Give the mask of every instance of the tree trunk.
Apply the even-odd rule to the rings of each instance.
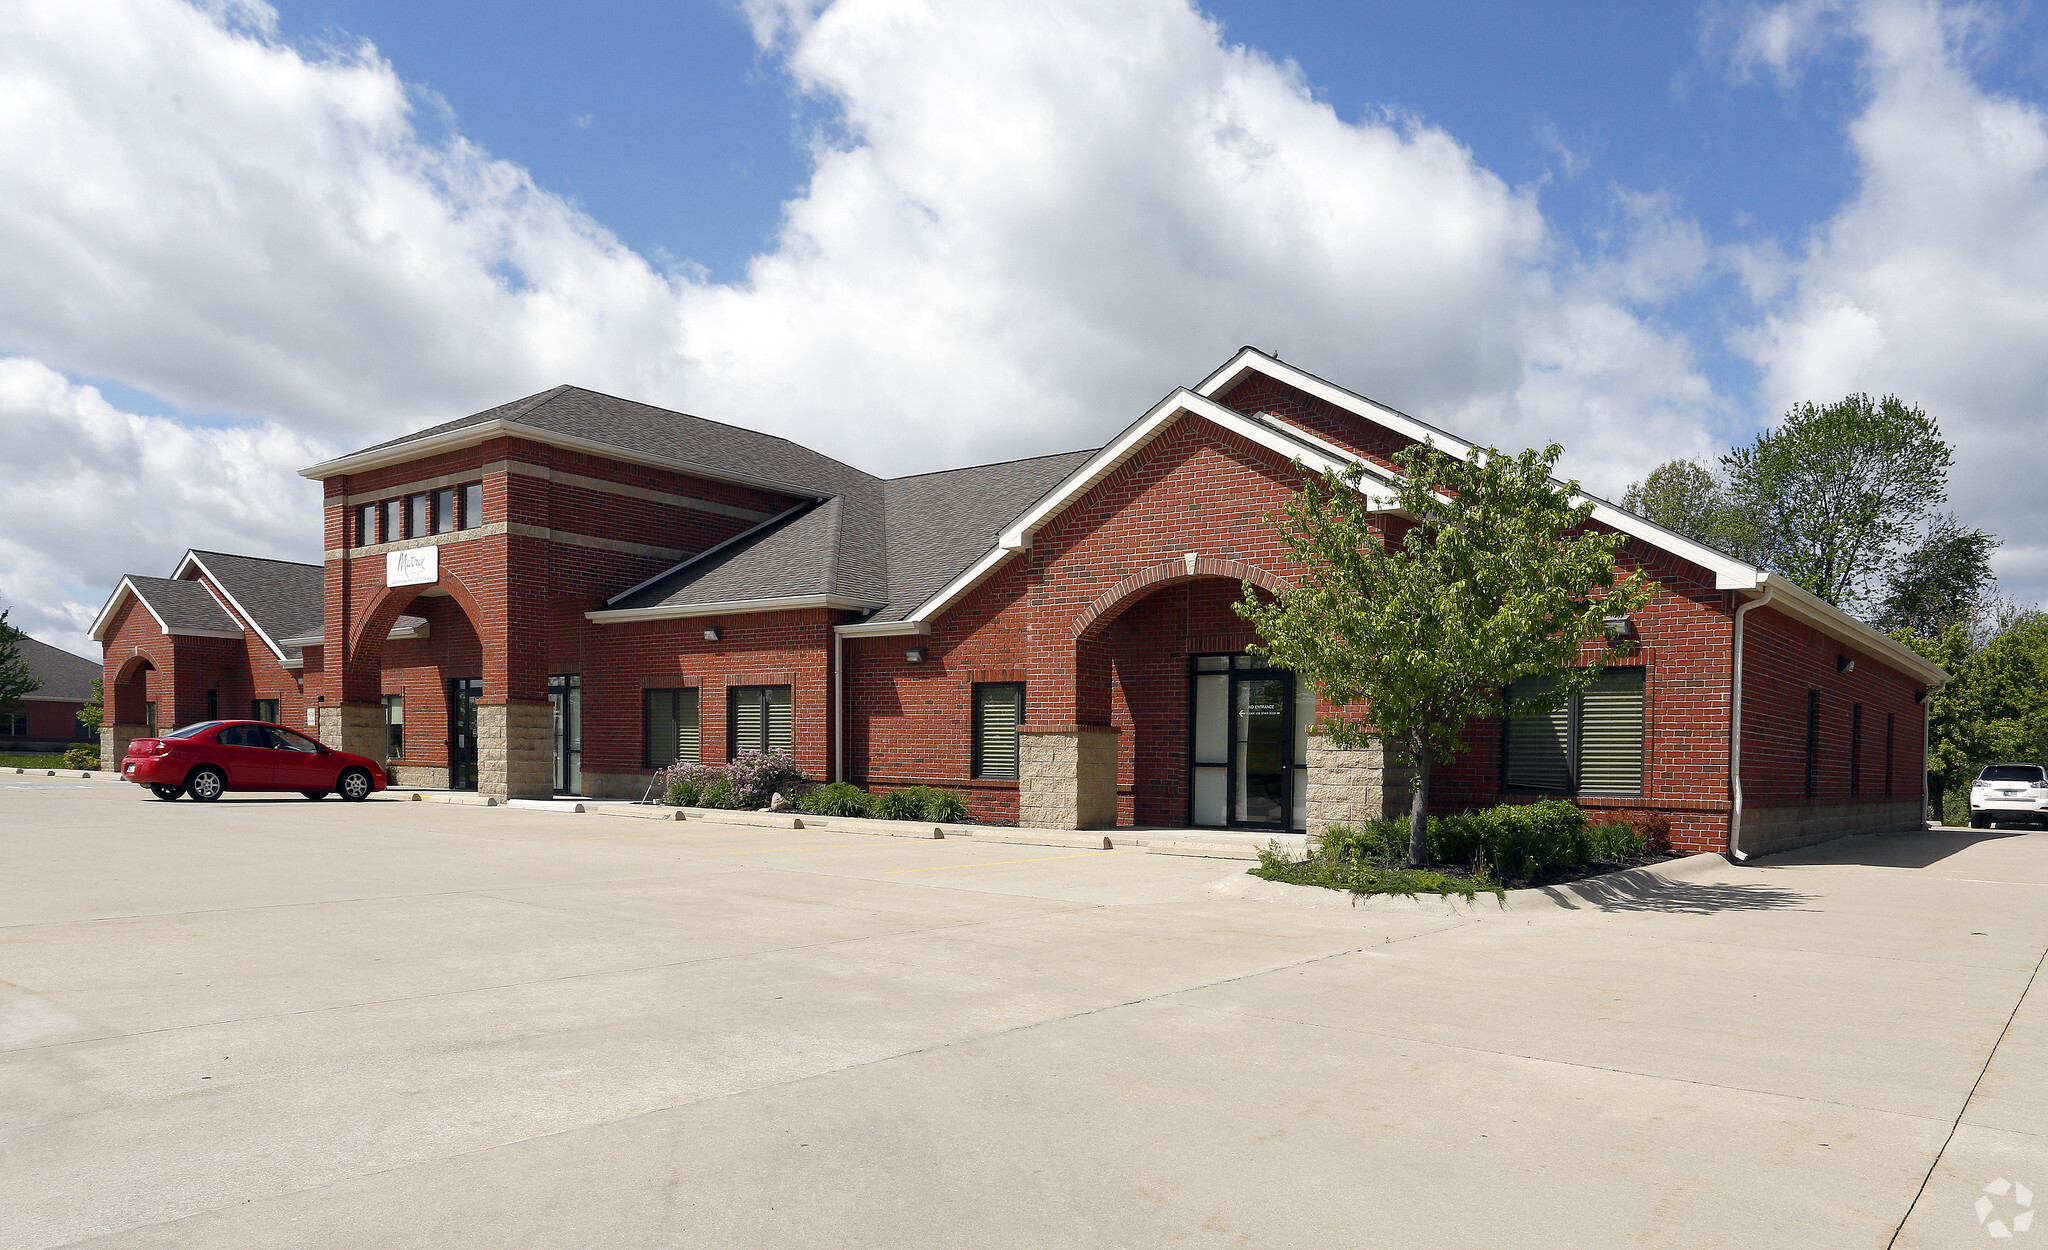
[[[1408,863],[1410,867],[1424,867],[1428,865],[1427,822],[1428,796],[1433,759],[1427,745],[1420,745],[1413,751],[1414,775],[1411,785],[1410,840]]]

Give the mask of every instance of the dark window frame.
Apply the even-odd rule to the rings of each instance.
[[[1550,797],[1637,798],[1647,796],[1647,780],[1650,758],[1648,739],[1651,723],[1647,666],[1609,666],[1602,675],[1636,673],[1641,681],[1638,784],[1636,790],[1627,794],[1607,792],[1589,793],[1584,789],[1583,774],[1584,716],[1583,695],[1572,697],[1564,706],[1566,717],[1565,763],[1568,782],[1563,790],[1546,790],[1510,784],[1510,722],[1517,718],[1503,717],[1499,720],[1498,785],[1500,793],[1512,795],[1541,795]]]
[[[380,533],[383,542],[402,541],[407,535],[405,531],[406,514],[405,497],[399,496],[383,500],[380,505],[381,528]]]
[[[433,532],[437,534],[452,533],[458,528],[457,518],[456,487],[439,487],[428,492],[428,510]]]
[[[778,684],[728,687],[726,693],[726,721],[727,735],[725,758],[730,762],[740,750],[753,749],[768,753],[775,749],[772,739],[770,717],[773,704],[771,692],[779,690],[788,692],[789,724],[789,741],[787,753],[793,758],[795,753],[794,714],[794,692],[792,684]],[[740,706],[750,698],[758,700],[761,732],[759,745],[741,743],[739,739],[738,716]]]
[[[251,719],[271,723],[278,723],[280,708],[280,700],[274,699],[253,698],[251,702]],[[264,715],[267,710],[270,714]]]
[[[642,766],[649,769],[658,769],[681,763],[702,764],[702,696],[699,687],[681,686],[650,688],[642,690]],[[686,695],[693,696],[698,750],[696,759],[687,761],[681,760],[680,743],[681,712]],[[655,747],[661,736],[654,732],[655,705],[658,697],[670,698],[670,724],[677,727],[677,732],[668,736],[668,753],[658,752]]]
[[[379,541],[382,507],[380,502],[369,502],[356,505],[353,523],[355,527],[355,546],[362,547],[376,545]]]
[[[0,710],[0,735],[15,737],[25,737],[29,735],[28,718],[28,710],[25,705],[18,710]]]
[[[405,759],[405,695],[401,692],[383,694],[382,699],[385,723],[387,759]],[[391,714],[395,707],[399,715],[395,723]]]
[[[1861,760],[1863,705],[1855,702],[1851,708],[1849,750],[1849,794],[1851,798],[1860,796],[1861,780]]]
[[[461,484],[457,489],[457,531],[482,527],[483,523],[483,484],[480,480]]]
[[[1807,800],[1817,797],[1820,747],[1821,691],[1811,689],[1808,693],[1803,795]]]
[[[983,756],[984,722],[983,692],[1001,689],[1015,690],[1012,739],[1018,739],[1014,726],[1025,723],[1028,696],[1027,683],[1018,681],[972,683],[970,695],[971,702],[970,775],[975,780],[1017,781],[1021,772],[1021,741],[1013,741],[1011,757],[1013,763],[1008,773],[988,773]]]

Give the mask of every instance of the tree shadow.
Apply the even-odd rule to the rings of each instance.
[[[1762,883],[1728,883],[1661,880],[1644,874],[1618,874],[1613,877],[1584,879],[1566,886],[1541,887],[1542,894],[1567,911],[1591,909],[1606,912],[1654,912],[1671,914],[1708,915],[1729,912],[1756,912],[1793,909],[1811,901],[1815,896]]]
[[[2029,831],[2011,828],[1976,830],[1943,827],[1925,831],[1848,836],[1812,846],[1769,855],[1764,867],[1835,864],[1905,868],[1926,868],[1983,842],[2027,836]]]

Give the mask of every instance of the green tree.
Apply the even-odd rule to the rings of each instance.
[[[1936,814],[1946,814],[1949,798],[1964,793],[1983,764],[2000,761],[2048,761],[2048,614],[2020,609],[1987,624],[1979,620],[1955,620],[1933,637],[1898,629],[1893,636],[1950,672],[1952,680],[1929,698],[1929,784]]]
[[[1920,544],[1897,560],[1875,618],[1879,627],[1888,631],[1904,630],[1923,637],[1937,637],[1951,625],[1968,622],[1981,607],[1995,580],[1989,558],[2002,542],[1986,531],[1964,528],[1952,513],[1931,520]]]
[[[1413,767],[1409,863],[1427,864],[1426,814],[1433,766],[1464,749],[1459,733],[1471,718],[1545,712],[1584,692],[1599,674],[1599,664],[1580,666],[1582,643],[1607,640],[1603,617],[1637,611],[1651,592],[1641,571],[1617,579],[1613,561],[1626,536],[1589,528],[1592,503],[1579,500],[1575,481],[1559,485],[1549,476],[1561,447],[1509,456],[1487,447],[1462,461],[1425,442],[1396,452],[1396,505],[1410,518],[1383,538],[1361,488],[1363,466],[1309,479],[1273,524],[1303,569],[1300,580],[1264,603],[1248,582],[1236,610],[1265,640],[1255,649],[1310,679],[1333,705],[1365,705],[1365,724],[1339,718],[1317,727],[1342,747],[1376,740]],[[1506,700],[1509,682],[1538,674],[1558,678],[1542,700]]]
[[[104,717],[104,703],[103,678],[96,677],[91,680],[93,695],[91,701],[83,705],[75,717],[78,721],[96,733],[103,727]]]
[[[20,653],[19,642],[25,635],[8,622],[6,609],[0,609],[0,710],[11,713],[19,710],[25,697],[40,688],[42,683],[29,668],[26,660]]]
[[[1623,507],[1676,533],[1733,554],[1743,542],[1739,519],[1724,489],[1710,469],[1694,460],[1673,460],[1657,467],[1643,480],[1631,486],[1622,499]]]
[[[1847,608],[1858,605],[1901,548],[1946,499],[1946,479],[1953,455],[1932,418],[1896,398],[1854,394],[1824,408],[1809,402],[1793,407],[1781,425],[1721,457],[1730,499],[1746,530],[1743,557],[1767,564],[1827,602]]]

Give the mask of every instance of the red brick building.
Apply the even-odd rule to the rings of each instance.
[[[40,685],[13,707],[0,707],[0,751],[12,753],[55,753],[92,742],[91,732],[76,716],[94,698],[90,682],[99,675],[99,667],[89,660],[25,636],[17,641],[18,653]]]
[[[883,788],[926,782],[966,792],[977,816],[1061,827],[1125,825],[1311,828],[1404,805],[1399,776],[1371,752],[1338,752],[1310,733],[1314,695],[1245,654],[1253,636],[1230,608],[1244,582],[1274,589],[1296,573],[1263,514],[1279,509],[1308,473],[1361,460],[1384,486],[1393,450],[1426,437],[1461,455],[1470,444],[1249,348],[1193,388],[1178,388],[1101,449],[901,478],[881,479],[783,439],[565,386],[305,469],[325,486],[325,562],[319,567],[192,552],[169,579],[127,578],[93,631],[106,645],[109,751],[156,723],[268,711],[343,748],[388,758],[397,782],[516,796],[639,797],[656,767],[683,758],[717,763],[744,745],[787,749],[807,775]],[[1628,625],[1641,645],[1595,692],[1552,717],[1470,727],[1470,750],[1439,772],[1436,801],[1446,811],[1544,793],[1668,823],[1682,846],[1770,850],[1848,831],[1913,827],[1923,812],[1924,697],[1944,674],[1880,633],[1772,575],[1603,504],[1594,522],[1630,534],[1622,564],[1650,571],[1660,592]]]

